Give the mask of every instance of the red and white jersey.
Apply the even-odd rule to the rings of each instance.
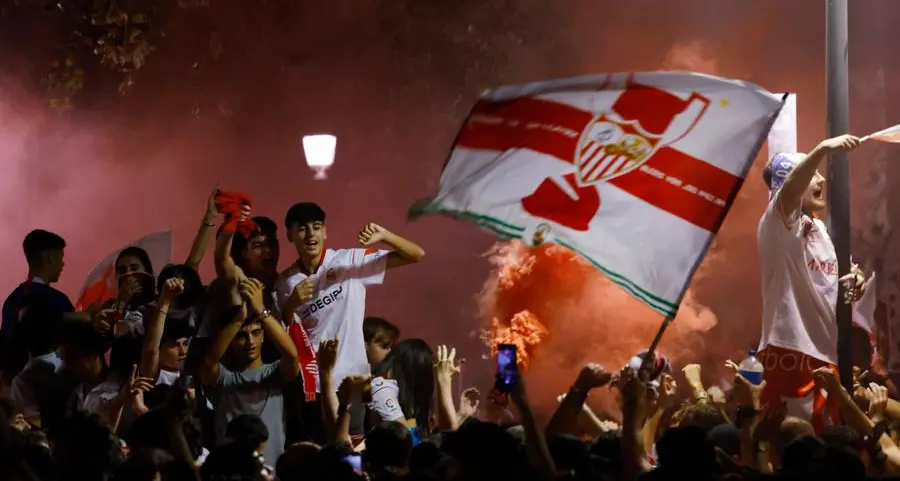
[[[781,214],[776,195],[771,200],[759,223],[758,234],[758,247],[760,256],[763,303],[763,319],[760,349],[770,345],[803,353],[811,357],[834,364],[837,364],[837,329],[835,312],[838,290],[838,265],[835,250],[824,223],[798,211],[788,214]]]
[[[334,386],[339,386],[345,377],[352,375],[368,375],[370,371],[363,336],[363,321],[365,313],[366,286],[382,284],[384,278],[388,250],[343,249],[337,250],[327,249],[316,272],[308,273],[296,262],[280,274],[275,285],[275,294],[278,305],[282,307],[296,285],[308,278],[314,282],[314,292],[311,300],[293,313],[293,322],[300,322],[308,336],[313,349],[317,349],[322,340],[339,339],[337,360],[333,375]],[[321,392],[318,384],[315,392]]]

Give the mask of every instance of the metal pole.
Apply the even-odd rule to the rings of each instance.
[[[848,27],[848,0],[826,0],[826,79],[827,101],[827,137],[833,137],[849,133]],[[832,238],[837,256],[839,276],[845,276],[850,270],[850,216],[849,207],[850,195],[848,154],[842,151],[830,154],[828,162],[828,214]],[[840,284],[836,309],[836,318],[838,330],[838,365],[842,384],[852,392],[852,365],[853,361],[852,338],[852,307],[844,302],[845,288]]]

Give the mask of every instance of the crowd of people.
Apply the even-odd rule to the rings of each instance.
[[[774,192],[760,228],[767,302],[761,357],[767,369],[762,384],[744,377],[733,362],[733,389],[705,388],[700,365],[686,365],[677,373],[662,354],[643,353],[622,369],[608,370],[598,364],[584,365],[547,424],[541,425],[531,408],[524,376],[498,386],[470,386],[457,398],[452,385],[461,367],[454,348],[403,337],[397,325],[365,313],[366,288],[384,282],[386,271],[422,261],[422,247],[375,223],[366,224],[359,233],[360,249],[327,249],[326,212],[313,202],[289,207],[282,227],[296,260],[280,273],[279,224],[266,217],[252,216],[250,198],[236,192],[217,192],[211,196],[186,263],[156,267],[140,247],[124,248],[116,259],[117,295],[79,310],[54,286],[63,272],[66,243],[58,234],[34,229],[22,242],[28,275],[3,304],[0,353],[4,396],[0,402],[0,479],[13,481],[82,480],[487,480],[508,479],[647,480],[764,479],[851,480],[900,474],[900,404],[893,384],[864,365],[856,369],[854,389],[847,391],[836,377],[832,349],[815,349],[835,340],[826,304],[837,292],[837,271],[808,261],[803,250],[821,222],[812,214],[823,205],[817,163],[829,149],[854,149],[858,138],[828,139],[808,155],[769,165],[766,181]],[[609,388],[619,402],[617,412],[594,413],[586,402],[591,392]],[[215,279],[203,281],[197,271],[215,231]],[[786,374],[782,362],[794,351],[813,359]],[[825,402],[824,409],[790,405],[812,391]],[[787,388],[809,383],[809,390],[792,395]],[[807,275],[825,275],[812,286]],[[781,258],[798,260],[801,271]]]

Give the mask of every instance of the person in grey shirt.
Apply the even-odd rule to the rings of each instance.
[[[274,465],[285,448],[285,415],[282,389],[286,382],[295,379],[299,371],[297,350],[283,326],[265,307],[263,299],[264,287],[257,279],[247,279],[240,282],[238,289],[244,303],[230,321],[220,329],[213,343],[207,351],[200,369],[200,379],[203,385],[209,388],[215,405],[215,426],[217,442],[225,440],[226,426],[230,420],[242,414],[253,414],[260,417],[268,428],[269,436],[263,453],[268,464]],[[274,344],[282,356],[279,360],[266,364],[260,356],[265,335]],[[231,369],[227,368],[220,361],[227,354]]]

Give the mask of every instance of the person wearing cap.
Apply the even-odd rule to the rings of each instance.
[[[825,177],[817,170],[828,154],[838,151],[852,151],[860,145],[860,139],[849,134],[824,140],[808,154],[777,153],[765,166],[762,176],[770,192],[768,206],[759,223],[757,236],[761,265],[763,308],[762,334],[759,346],[759,357],[765,368],[762,404],[785,401],[791,414],[813,421],[814,425],[822,426],[824,399],[814,388],[812,376],[814,370],[826,366],[834,368],[837,362],[837,341],[836,306],[839,281],[847,282],[850,302],[861,296],[865,278],[855,265],[851,274],[839,280],[837,256],[825,225],[820,218],[825,212]]]

